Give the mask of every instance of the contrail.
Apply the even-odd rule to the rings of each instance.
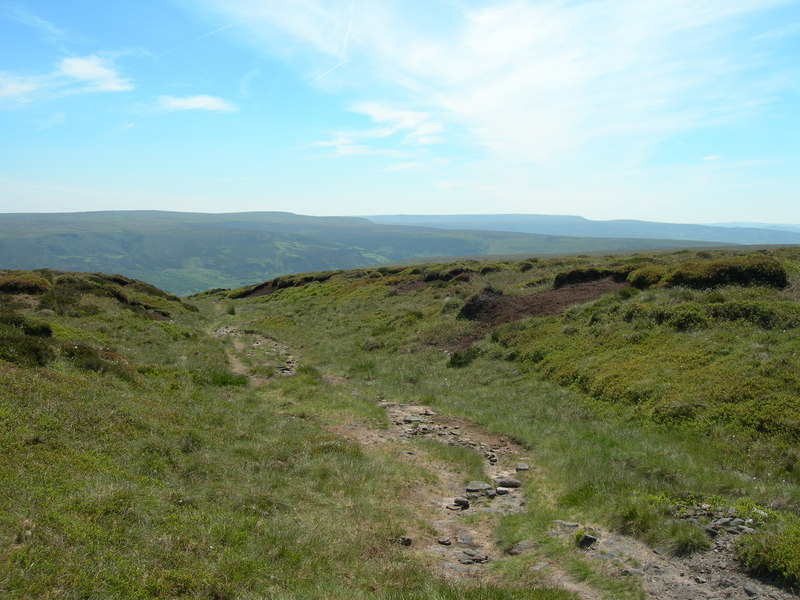
[[[339,55],[340,61],[331,68],[314,78],[310,83],[315,83],[342,66],[350,60],[345,57],[349,43],[349,39],[352,31],[354,11],[355,10],[356,0],[352,0],[350,4],[349,17],[347,29],[345,33],[342,45],[342,48]]]
[[[346,32],[344,37],[342,49],[339,56],[340,59],[344,59],[344,55],[345,55],[348,48],[350,35],[351,35],[353,23],[353,17],[355,8],[356,0],[352,0],[350,7],[348,24]]]
[[[240,24],[244,22],[244,18],[240,20],[217,29],[185,43],[157,55],[157,58],[159,58],[177,51],[211,36]]]
[[[315,78],[309,83],[313,84],[348,62],[348,59],[343,59],[333,67],[323,73]]]

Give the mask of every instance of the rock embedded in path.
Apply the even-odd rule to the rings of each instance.
[[[523,471],[527,471],[531,468],[525,463],[517,463],[516,467],[515,465],[515,470],[518,472]]]
[[[459,507],[464,510],[468,509],[470,507],[470,503],[468,499],[461,497],[457,497],[453,499],[453,504]]]
[[[522,486],[521,482],[515,479],[508,477],[499,477],[494,479],[495,485],[499,487],[512,488],[518,488]]]
[[[553,523],[562,527],[571,528],[577,528],[580,524],[576,522],[569,522],[556,519],[558,520],[553,520]]]
[[[472,481],[467,484],[466,488],[465,488],[467,492],[482,492],[493,488],[493,486],[487,483],[479,481]]]
[[[407,416],[404,418],[404,422],[409,424],[418,423],[422,423],[426,420],[420,416],[416,416],[412,415],[411,416]]]
[[[591,546],[597,542],[597,537],[587,533],[584,533],[578,541],[577,543],[580,548],[587,548]]]
[[[508,549],[508,554],[516,556],[522,554],[526,550],[533,548],[536,543],[531,540],[525,540],[515,544]]]
[[[438,544],[445,546],[450,546],[453,542],[449,539],[451,538],[444,537],[440,537],[437,541]]]
[[[456,537],[456,541],[460,544],[466,545],[470,545],[474,544],[473,537],[469,534],[463,533],[465,534],[460,534]]]

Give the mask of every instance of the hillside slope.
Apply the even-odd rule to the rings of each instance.
[[[237,287],[287,273],[349,268],[380,264],[409,258],[452,256],[566,253],[680,247],[686,243],[666,240],[587,239],[485,231],[444,231],[440,229],[375,224],[365,219],[340,217],[309,217],[285,213],[202,214],[149,211],[47,214],[0,214],[0,268],[29,269],[42,268],[117,273],[144,280],[176,294],[187,294],[217,287]]]
[[[231,291],[211,291],[185,300],[126,277],[54,271],[0,272],[0,579],[0,596],[12,598],[234,598],[400,600],[586,600],[797,598],[800,579],[800,456],[798,450],[800,379],[800,251],[784,249],[752,254],[712,251],[414,265],[292,275]]]
[[[489,230],[538,234],[579,236],[605,238],[637,238],[687,240],[737,244],[800,244],[800,231],[795,227],[739,225],[708,225],[664,223],[633,220],[618,220],[598,221],[576,216],[512,214],[502,215],[387,215],[366,217],[375,223],[382,224],[434,227],[445,229],[462,229]]]

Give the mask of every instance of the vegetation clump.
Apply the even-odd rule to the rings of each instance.
[[[788,282],[785,269],[780,262],[769,256],[748,256],[714,260],[685,262],[674,266],[648,266],[632,271],[628,276],[628,280],[633,286],[643,289],[659,286],[683,286],[696,289],[704,289],[728,285],[761,285],[781,288],[786,286]]]
[[[614,267],[589,267],[572,269],[564,272],[557,273],[554,278],[553,283],[553,287],[557,289],[567,285],[597,281],[602,279],[611,278],[615,281],[621,282],[626,281],[630,273],[636,269],[637,265],[633,264]]]
[[[772,531],[759,533],[742,537],[736,545],[735,553],[738,561],[747,569],[757,574],[776,577],[791,585],[800,584],[800,520],[795,515],[774,526]]]
[[[40,294],[46,292],[52,285],[48,279],[40,272],[24,271],[8,271],[0,274],[0,292],[11,294]]]

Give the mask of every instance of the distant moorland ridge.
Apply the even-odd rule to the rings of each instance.
[[[401,224],[382,224],[355,217],[312,217],[283,212],[213,214],[152,211],[113,211],[105,212],[0,215],[0,268],[13,269],[49,268],[74,271],[116,273],[144,280],[180,296],[215,287],[236,287],[291,273],[363,267],[413,258],[526,254],[553,254],[675,248],[712,244],[686,240],[577,237],[584,234],[577,228],[570,236],[496,231],[450,230]],[[794,234],[800,244],[800,233]]]

